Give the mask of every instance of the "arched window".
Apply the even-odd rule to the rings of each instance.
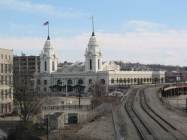
[[[72,86],[73,82],[70,78],[67,82],[67,91],[69,92],[73,91],[73,87]]]
[[[149,78],[147,78],[147,82],[149,82]]]
[[[143,78],[140,79],[140,84],[144,83],[143,82]]]
[[[164,82],[164,78],[162,76],[161,81],[162,84]]]
[[[89,79],[89,84],[93,83],[92,82],[92,79]]]
[[[137,79],[137,83],[139,86],[140,82],[140,79],[138,77]]]
[[[82,85],[84,83],[82,79],[79,79],[78,82],[79,85]]]
[[[150,81],[151,84],[152,82],[152,78],[151,77],[149,81]]]
[[[71,85],[73,83],[71,79],[70,78],[67,82],[68,85]]]
[[[114,79],[112,77],[111,82],[112,83],[114,83]]]
[[[146,78],[144,78],[144,84],[146,82]]]
[[[130,79],[129,78],[127,79],[128,83],[130,83]]]
[[[59,78],[57,81],[57,85],[62,85],[62,82]]]
[[[44,64],[44,68],[46,72],[47,70],[47,62],[45,60]]]
[[[91,58],[89,64],[90,62],[90,70],[92,70],[92,61]]]
[[[105,84],[105,80],[103,79],[100,80],[101,84],[105,85],[103,84]]]
[[[134,83],[136,83],[136,78],[134,78]]]

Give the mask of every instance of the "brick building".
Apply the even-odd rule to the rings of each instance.
[[[34,74],[38,73],[40,70],[40,57],[38,56],[27,56],[23,55],[21,56],[14,56],[13,63],[14,61],[13,69],[14,67],[14,81],[17,81],[14,84],[14,86],[15,88],[19,86],[24,84],[24,85],[32,91],[33,89],[33,82]]]

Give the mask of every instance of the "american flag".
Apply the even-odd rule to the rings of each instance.
[[[49,24],[49,21],[46,21],[43,25],[45,26]]]

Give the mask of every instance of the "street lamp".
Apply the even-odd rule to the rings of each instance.
[[[77,92],[78,92],[79,103],[79,107],[80,109],[80,104],[81,92],[83,91],[84,87],[82,84],[83,84],[83,81],[81,80],[79,80],[77,85],[74,86],[74,89],[75,87]]]

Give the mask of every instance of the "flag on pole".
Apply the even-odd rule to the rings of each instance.
[[[49,21],[46,21],[46,22],[42,24],[45,26],[47,25],[48,29],[48,35],[47,40],[50,40],[49,33]]]
[[[43,24],[44,26],[49,25],[49,21],[47,21]]]

